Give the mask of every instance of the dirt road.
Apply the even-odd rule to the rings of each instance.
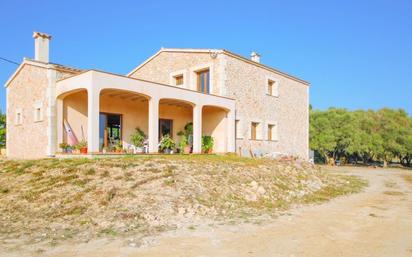
[[[74,247],[62,246],[40,254],[48,256],[168,256],[265,256],[296,256],[326,256],[330,257],[347,256],[375,257],[380,256],[396,257],[401,256],[412,256],[412,183],[405,180],[402,176],[412,172],[396,170],[352,169],[340,168],[351,173],[362,176],[368,180],[370,185],[361,193],[339,198],[325,204],[293,209],[286,215],[281,216],[268,224],[207,227],[170,233],[160,238],[152,245],[146,247],[136,248],[122,242],[113,241],[109,243],[95,242]]]

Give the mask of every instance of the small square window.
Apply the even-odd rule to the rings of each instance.
[[[175,76],[174,77],[175,81],[175,85],[183,85],[184,83],[184,79],[183,74]]]
[[[42,105],[41,103],[38,103],[34,105],[34,119],[33,117],[34,122],[39,122],[43,120]]]
[[[273,79],[267,79],[267,93],[268,95],[278,97],[279,95],[279,82],[277,80]]]
[[[267,140],[272,141],[276,141],[278,140],[278,136],[277,127],[275,124],[268,124],[267,136]]]
[[[240,120],[236,120],[235,123],[235,128],[236,138],[238,139],[242,138],[241,131]]]
[[[16,111],[15,124],[17,125],[21,125],[23,122],[23,116],[22,111],[23,110],[19,109],[17,110]]]
[[[251,135],[250,135],[252,140],[256,140],[258,137],[258,131],[259,123],[255,122],[252,122],[251,125]]]

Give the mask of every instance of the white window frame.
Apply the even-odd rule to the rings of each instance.
[[[22,125],[23,123],[23,110],[21,108],[17,108],[15,114],[16,115],[15,118],[15,125]]]
[[[187,83],[187,71],[188,70],[185,69],[176,71],[170,73],[170,85],[176,86],[179,87],[188,88]],[[179,76],[182,75],[183,77],[183,83],[182,85],[178,85],[177,86],[175,77]]]
[[[42,102],[38,102],[36,103],[35,103],[33,107],[34,107],[34,109],[33,118],[34,122],[39,122],[43,121],[43,106]]]
[[[270,96],[279,97],[279,91],[280,83],[279,79],[269,76],[267,76],[265,82],[265,86],[266,94]],[[270,94],[269,89],[269,82],[273,82],[272,93],[273,94]]]
[[[190,68],[190,84],[189,88],[195,91],[197,91],[197,73],[200,71],[207,69],[209,69],[209,94],[214,94],[214,83],[213,85],[214,79],[214,67],[213,63],[207,63],[195,66],[194,66]]]

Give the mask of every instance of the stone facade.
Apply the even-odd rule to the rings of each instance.
[[[286,74],[243,58],[223,50],[197,51],[173,50],[164,49],[129,74],[129,76],[161,83],[173,84],[172,78],[174,74],[183,73],[185,81],[183,87],[196,90],[194,76],[197,68],[210,66],[211,78],[211,93],[236,99],[236,109],[237,131],[236,148],[238,153],[247,154],[251,152],[258,154],[281,154],[298,156],[307,159],[309,147],[308,143],[309,115],[309,87],[308,83]],[[258,136],[256,140],[251,139],[251,122],[258,123],[257,132]],[[268,94],[268,81],[273,81],[277,96]],[[273,140],[268,140],[268,128],[271,124],[273,132]]]
[[[49,106],[48,91],[49,83],[48,68],[56,71],[56,78],[62,78],[73,75],[73,72],[67,72],[61,69],[49,67],[45,63],[24,61],[7,85],[7,137],[6,142],[7,156],[11,158],[41,158],[47,156],[49,121],[49,114],[47,110]],[[21,117],[20,123],[17,116],[19,112]]]

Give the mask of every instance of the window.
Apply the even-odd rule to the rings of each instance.
[[[42,107],[42,103],[38,102],[40,103],[35,104],[34,107],[34,122],[39,122],[43,120]]]
[[[260,123],[254,122],[252,122],[251,125],[251,138],[252,140],[256,140],[257,138],[257,132],[259,124]]]
[[[275,96],[278,97],[279,95],[278,89],[279,87],[279,82],[275,79],[267,79],[267,94],[271,96]]]
[[[240,121],[241,120],[236,120],[235,123],[235,128],[236,138],[242,138],[241,132]]]
[[[197,90],[200,92],[207,93],[207,95],[210,91],[210,74],[209,69],[205,69],[207,70],[204,70],[196,72],[197,74]]]
[[[175,85],[181,86],[182,84],[183,86],[184,81],[183,74],[175,76],[174,77],[175,81]]]
[[[277,141],[278,139],[277,130],[277,126],[274,124],[268,124],[268,129],[267,133],[268,131],[267,139],[270,141]]]
[[[23,122],[22,110],[21,109],[17,109],[16,111],[15,124],[17,125],[21,125]]]

